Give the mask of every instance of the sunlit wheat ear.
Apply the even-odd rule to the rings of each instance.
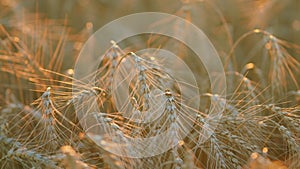
[[[73,133],[72,128],[76,125],[64,116],[56,107],[54,102],[51,96],[51,89],[49,86],[46,91],[42,94],[43,95],[32,104],[36,106],[36,108],[21,112],[15,117],[11,119],[11,122],[20,121],[16,123],[12,123],[10,127],[10,131],[16,135],[17,140],[23,143],[27,146],[33,148],[37,151],[46,151],[51,154],[54,151],[58,149],[60,145],[67,144],[71,143],[69,138]]]
[[[176,104],[175,98],[172,92],[168,89],[166,89],[165,92],[166,101],[165,106],[165,112],[167,113],[167,117],[164,123],[166,123],[161,125],[163,127],[160,129],[164,129],[166,126],[170,131],[168,138],[169,137],[172,145],[176,145],[169,151],[171,151],[173,163],[174,163],[174,168],[176,168],[177,169],[182,167],[183,163],[183,161],[178,152],[178,147],[183,138],[182,139],[179,133],[181,129],[180,128],[180,123],[178,115],[180,108],[177,107],[181,105]],[[167,126],[164,125],[169,125]]]
[[[39,108],[36,110],[40,111],[41,115],[41,119],[39,122],[41,125],[42,130],[40,131],[42,132],[37,135],[38,140],[44,140],[42,141],[50,140],[52,141],[47,144],[45,145],[50,145],[50,148],[57,149],[59,144],[58,141],[58,137],[61,133],[60,129],[57,130],[56,127],[58,124],[56,123],[60,123],[57,120],[57,116],[58,109],[57,111],[55,107],[53,101],[51,98],[51,89],[49,86],[47,89],[42,95],[40,99],[40,102],[37,108]]]
[[[37,106],[37,110],[42,116],[40,121],[39,122],[41,126],[43,132],[45,129],[44,134],[41,133],[40,137],[42,141],[45,137],[46,140],[51,140],[55,143],[57,143],[52,147],[59,146],[62,144],[70,144],[73,142],[69,138],[73,136],[74,132],[76,136],[76,133],[74,129],[77,129],[76,124],[68,118],[57,108],[55,101],[52,97],[51,94],[51,89],[49,86],[46,91],[42,94],[41,98],[37,100],[39,102]]]
[[[243,138],[243,134],[242,136],[235,135],[234,132],[229,131],[234,129],[227,130],[225,126],[222,126],[213,134],[211,136],[205,143],[201,145],[199,151],[200,151],[200,155],[198,158],[202,159],[201,164],[207,168],[238,168],[246,164],[247,155],[251,154],[251,153],[255,147],[255,142]]]
[[[125,53],[114,41],[111,41],[112,46],[102,55],[103,59],[100,64],[99,67],[99,68],[95,73],[96,78],[98,78],[98,80],[95,85],[98,86],[103,87],[108,91],[106,92],[110,93],[113,79],[113,75],[115,74],[117,67],[122,57],[124,57]]]
[[[299,46],[296,45],[283,40],[276,37],[270,33],[266,31],[258,29],[256,29],[246,33],[237,40],[230,51],[228,55],[225,63],[225,67],[227,67],[230,60],[236,47],[239,45],[242,40],[244,40],[251,35],[257,34],[262,35],[266,42],[262,49],[269,51],[268,52],[269,54],[267,59],[269,63],[264,63],[267,65],[262,65],[258,66],[262,69],[264,67],[268,67],[266,79],[268,79],[268,86],[263,87],[269,87],[270,89],[273,101],[275,100],[282,99],[290,89],[294,90],[299,88],[299,80],[295,77],[299,76],[299,72],[300,62],[293,56],[289,52],[289,50],[299,53]]]
[[[271,35],[269,37],[269,41],[267,45],[267,48],[269,52],[271,59],[272,63],[271,65],[269,77],[271,81],[272,92],[274,96],[278,96],[277,95],[281,96],[288,91],[288,84],[292,83],[294,85],[298,88],[299,88],[299,82],[297,78],[296,77],[300,75],[300,69],[299,71],[300,63],[299,61],[298,61],[288,53],[287,49],[283,48],[284,41],[282,41]]]
[[[124,57],[125,53],[114,41],[111,41],[112,45],[103,55],[98,69],[90,74],[84,78],[95,77],[95,81],[88,84],[84,83],[77,79],[69,78],[69,79],[73,80],[73,89],[72,98],[69,98],[67,104],[72,103],[76,105],[76,109],[82,110],[85,109],[88,104],[93,103],[93,106],[105,107],[104,112],[115,112],[113,104],[111,98],[112,93],[111,89],[113,78],[113,76],[122,57]],[[70,83],[60,82],[68,86],[70,85]],[[67,90],[70,90],[70,88],[71,87],[67,87]],[[65,94],[70,94],[70,91]],[[94,101],[95,97],[97,101]]]

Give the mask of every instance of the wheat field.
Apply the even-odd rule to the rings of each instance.
[[[300,169],[300,11],[300,1],[294,0],[153,0],[63,0],[0,0],[0,169],[62,168],[71,169],[121,168],[157,169]],[[169,17],[152,22],[149,27],[161,33],[150,32],[132,35],[140,26],[154,18],[156,13],[167,13]],[[130,22],[131,13],[149,17],[140,17],[138,21]],[[100,34],[103,27],[112,34]],[[113,27],[105,26],[109,23],[118,23]],[[116,39],[124,35],[124,39]]]

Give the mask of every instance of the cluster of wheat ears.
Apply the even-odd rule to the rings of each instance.
[[[224,66],[227,84],[221,84],[218,80],[210,82],[206,71],[190,57],[195,54],[187,47],[179,43],[175,44],[170,38],[153,35],[147,35],[136,41],[128,41],[118,44],[111,40],[111,45],[101,57],[102,59],[96,71],[90,74],[85,78],[94,77],[94,82],[75,78],[73,66],[84,41],[93,33],[91,22],[81,32],[73,33],[66,20],[49,20],[36,13],[32,22],[21,21],[16,25],[0,24],[0,98],[0,168],[16,169],[21,168],[68,168],[72,169],[95,168],[161,168],[240,169],[283,169],[287,168],[296,169],[300,168],[300,94],[299,86],[300,72],[300,46],[278,37],[274,34],[262,29],[252,29],[232,42],[225,18],[214,4],[207,1],[201,1],[215,11],[229,40],[221,41],[229,46],[227,52],[219,53]],[[190,67],[191,72],[181,72],[179,60],[160,57],[156,51],[138,54],[138,49],[142,39],[148,47],[160,48],[166,46]],[[193,21],[196,4],[191,1],[183,1],[183,5],[176,14],[189,21]],[[240,54],[237,50],[244,45],[250,45],[253,37],[257,42],[248,55]],[[226,86],[226,95],[216,95],[211,92],[210,86]],[[184,34],[184,25],[178,25],[173,31]],[[182,76],[192,72],[196,76],[192,81]],[[132,142],[140,138],[151,140],[143,142]],[[85,125],[82,119],[88,119],[92,125]],[[212,111],[222,116],[211,117]],[[215,72],[215,80],[220,76]],[[182,78],[175,79],[181,73]]]

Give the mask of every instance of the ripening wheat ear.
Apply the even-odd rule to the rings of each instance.
[[[292,84],[296,86],[297,90],[299,87],[299,81],[296,77],[300,75],[299,69],[298,69],[300,66],[300,62],[298,61],[292,56],[288,53],[287,49],[286,49],[282,46],[285,42],[271,35],[269,35],[269,41],[267,47],[268,50],[273,64],[271,65],[269,77],[271,81],[272,92],[274,96],[278,96],[277,95],[281,96],[285,93],[287,93],[288,87],[290,80]]]
[[[299,88],[299,80],[295,77],[299,76],[300,72],[299,71],[300,63],[295,57],[290,54],[288,50],[293,50],[297,53],[299,53],[299,46],[290,43],[276,37],[270,33],[266,31],[258,29],[256,29],[246,33],[237,40],[230,51],[226,59],[225,68],[227,67],[230,61],[235,62],[235,58],[232,58],[235,49],[241,41],[254,34],[258,34],[262,35],[264,39],[266,39],[264,44],[263,49],[268,51],[269,55],[267,59],[269,62],[260,64],[267,64],[265,65],[260,65],[261,69],[264,67],[268,67],[266,79],[268,79],[268,86],[261,86],[266,88],[266,87],[270,88],[271,95],[273,96],[272,101],[279,100],[277,99],[282,99],[289,90],[294,90]]]
[[[65,82],[60,82],[68,87],[64,89],[68,91],[64,93],[70,97],[66,99],[69,101],[65,104],[69,105],[71,103],[73,103],[78,111],[82,111],[86,113],[84,109],[86,109],[86,105],[93,103],[93,106],[98,106],[104,108],[103,112],[109,111],[110,112],[116,112],[113,104],[112,95],[112,88],[113,76],[115,73],[118,65],[122,57],[124,57],[125,53],[114,41],[111,41],[112,45],[102,56],[102,59],[97,70],[94,72],[83,78],[95,78],[95,81],[91,82],[87,84],[81,81],[83,80],[67,77],[65,77],[73,81],[73,83]],[[55,72],[52,73],[56,74]],[[72,97],[71,95],[72,92]],[[95,100],[92,99],[97,99]]]
[[[95,73],[95,75],[97,79],[95,86],[105,87],[105,89],[109,95],[111,94],[109,94],[112,89],[111,89],[113,78],[113,76],[116,71],[118,65],[122,57],[124,57],[125,53],[114,41],[111,41],[112,46],[102,55],[103,59],[100,64],[99,67]]]
[[[76,125],[64,116],[56,107],[55,103],[52,98],[51,93],[51,89],[49,86],[46,91],[42,94],[43,95],[32,104],[36,106],[36,108],[25,111],[18,113],[15,117],[10,120],[9,132],[17,138],[17,140],[21,142],[28,147],[34,148],[37,151],[45,151],[51,154],[61,146],[59,145],[67,144],[71,144],[70,139],[73,133],[72,128]]]

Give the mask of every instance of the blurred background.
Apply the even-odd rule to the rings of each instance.
[[[300,14],[299,10],[300,6],[300,2],[296,0],[287,0],[283,1],[277,0],[211,0],[207,1],[203,0],[166,0],[162,1],[158,0],[87,0],[83,1],[75,0],[28,0],[24,1],[18,0],[0,0],[0,23],[8,27],[15,27],[21,23],[24,19],[29,22],[35,19],[34,14],[39,12],[39,17],[58,20],[67,19],[67,25],[71,27],[73,32],[79,32],[87,26],[92,27],[94,31],[98,29],[105,24],[122,16],[138,12],[144,12],[151,11],[164,12],[174,14],[182,9],[191,12],[191,20],[201,28],[208,34],[217,34],[225,23],[228,27],[233,40],[249,30],[256,28],[264,29],[280,37],[296,43],[300,43]]]

